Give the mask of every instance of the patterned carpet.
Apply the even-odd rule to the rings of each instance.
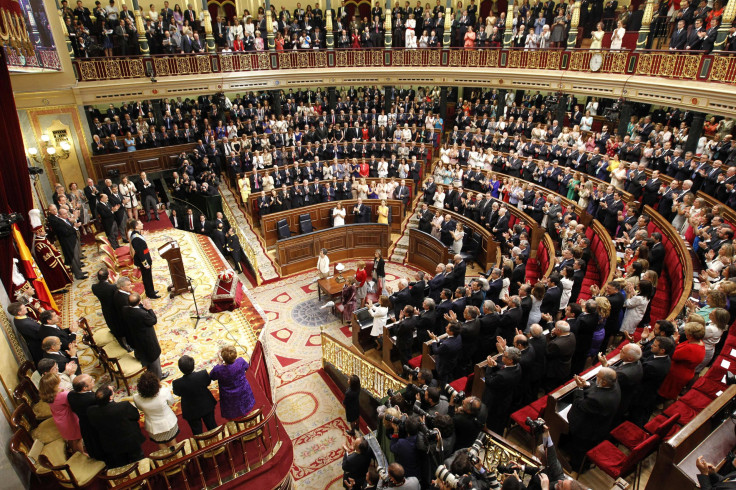
[[[342,489],[341,477],[342,445],[349,441],[344,431],[348,428],[340,398],[331,390],[322,370],[320,332],[323,330],[338,339],[350,342],[349,329],[344,328],[341,320],[334,316],[328,308],[319,309],[327,300],[318,301],[315,270],[291,276],[287,279],[260,286],[251,290],[256,303],[262,308],[268,320],[264,335],[274,362],[272,372],[275,372],[276,398],[279,404],[278,414],[293,442],[295,459],[292,474],[297,488],[312,489]],[[386,282],[394,288],[399,278],[411,275],[413,270],[402,265],[386,263]],[[347,268],[355,267],[355,262],[345,262]]]
[[[175,363],[181,355],[188,354],[195,358],[197,369],[210,368],[216,363],[218,350],[224,345],[235,344],[241,352],[251,352],[259,334],[265,323],[265,319],[253,302],[248,291],[241,308],[232,312],[209,314],[210,298],[219,272],[229,267],[219,252],[208,238],[174,229],[146,233],[154,264],[153,271],[154,283],[162,298],[151,301],[158,318],[156,329],[162,351],[161,361],[164,372],[169,371],[172,376],[165,381],[169,383],[180,375]],[[87,256],[85,269],[91,277],[82,281],[76,281],[72,289],[62,300],[62,315],[65,326],[69,326],[81,317],[85,317],[93,328],[104,323],[97,298],[92,294],[90,287],[96,280],[96,272],[101,264],[99,260],[100,254],[94,245],[86,245],[83,250]],[[203,317],[195,329],[195,319],[189,318],[195,311],[192,294],[188,293],[169,299],[166,288],[170,281],[167,262],[159,257],[157,249],[172,238],[179,242],[187,276],[191,278],[199,311]],[[102,372],[91,349],[85,348],[79,352],[80,362],[84,371],[95,375],[102,382],[109,382],[109,377]],[[117,392],[124,395],[124,388]]]

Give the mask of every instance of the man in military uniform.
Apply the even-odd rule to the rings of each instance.
[[[136,220],[135,227],[131,234],[130,242],[133,249],[133,260],[135,265],[139,268],[144,286],[146,296],[151,299],[156,299],[160,298],[157,293],[154,286],[152,274],[152,258],[146,241],[142,234],[143,224],[141,220]]]
[[[29,211],[30,221],[34,235],[32,245],[32,253],[40,270],[50,290],[54,292],[63,290],[69,286],[73,281],[70,270],[65,266],[62,255],[59,251],[47,237],[46,231],[41,222],[40,213],[39,209],[33,209]]]
[[[237,235],[234,228],[230,228],[227,233],[226,237],[225,250],[230,256],[235,264],[235,267],[238,273],[242,273],[242,268],[240,263],[242,256],[242,249]]]

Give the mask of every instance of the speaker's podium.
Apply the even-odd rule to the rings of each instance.
[[[180,249],[177,241],[171,240],[158,249],[159,255],[167,261],[169,268],[172,284],[167,287],[167,290],[170,291],[170,298],[183,293],[190,291],[184,267]]]

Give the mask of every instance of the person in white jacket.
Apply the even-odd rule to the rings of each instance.
[[[138,382],[138,392],[133,397],[136,406],[145,415],[145,428],[151,440],[157,443],[160,449],[167,449],[176,443],[176,437],[179,432],[177,417],[171,408],[174,398],[170,388],[161,385],[157,375],[151,371],[146,371],[141,376]]]
[[[644,315],[651,297],[653,296],[653,290],[651,282],[646,280],[640,280],[638,285],[639,291],[637,292],[633,283],[627,282],[624,288],[627,298],[624,304],[625,312],[621,327],[621,331],[633,334]]]
[[[317,264],[317,269],[319,278],[322,279],[329,277],[330,260],[327,254],[327,248],[321,248]]]
[[[383,335],[383,329],[387,323],[390,301],[388,297],[382,295],[379,300],[379,304],[377,305],[372,303],[372,301],[368,300],[369,313],[373,318],[373,323],[371,331],[371,336],[377,338]]]

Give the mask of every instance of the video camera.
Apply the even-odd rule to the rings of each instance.
[[[446,384],[444,388],[449,398],[452,398],[454,395],[454,400],[456,404],[462,403],[464,399],[465,399],[467,395],[464,391],[458,391],[453,388],[450,384]]]

